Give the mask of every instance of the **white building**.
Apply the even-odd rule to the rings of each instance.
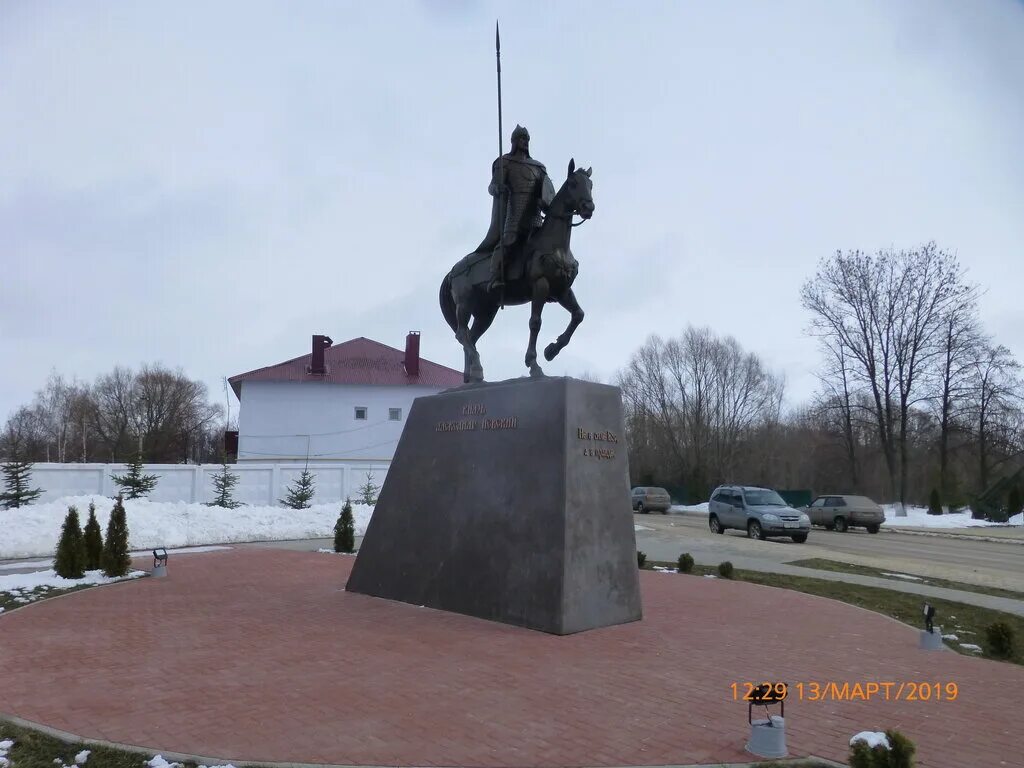
[[[326,336],[314,336],[311,354],[231,377],[229,381],[240,403],[237,462],[283,463],[307,463],[343,462],[354,468],[386,469],[392,458],[413,400],[463,383],[462,372],[419,358],[419,333],[409,333],[404,351],[361,337],[334,346]]]

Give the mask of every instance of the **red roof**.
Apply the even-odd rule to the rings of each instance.
[[[274,365],[261,368],[231,377],[229,381],[237,397],[241,399],[241,382],[246,381],[271,381],[294,382],[312,381],[340,384],[387,385],[417,385],[440,388],[457,386],[463,383],[463,373],[420,357],[419,376],[410,376],[405,372],[405,352],[362,336],[324,349],[325,375],[314,375],[307,372],[313,358],[311,353]]]

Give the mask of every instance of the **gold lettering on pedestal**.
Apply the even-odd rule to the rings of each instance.
[[[590,442],[601,442],[613,444],[619,443],[619,436],[609,430],[595,431],[590,431],[578,426],[576,434],[578,440]],[[587,446],[582,449],[584,456],[596,458],[600,460],[609,460],[615,458],[615,451],[613,448],[600,446]]]
[[[456,432],[477,430],[478,421],[467,419],[462,420],[442,421],[437,423],[434,431],[441,432]]]
[[[517,429],[518,425],[518,418],[514,416],[504,418],[484,419],[482,422],[482,429],[487,430],[494,430]]]
[[[435,432],[459,432],[485,430],[489,431],[518,429],[518,416],[508,416],[506,417],[484,418],[480,419],[466,418],[437,422],[435,426]],[[468,404],[461,407],[461,416],[482,416],[487,412],[484,404]]]

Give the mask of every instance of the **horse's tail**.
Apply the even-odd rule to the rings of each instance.
[[[448,272],[440,285],[439,294],[439,302],[441,311],[447,323],[455,333],[458,329],[455,302],[452,291],[451,276]]]

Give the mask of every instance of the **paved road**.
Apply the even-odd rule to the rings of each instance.
[[[814,528],[806,544],[796,544],[788,540],[753,541],[738,531],[717,536],[710,533],[704,516],[678,515],[634,515],[635,522],[647,530],[637,530],[637,546],[652,559],[674,561],[682,551],[689,551],[698,563],[712,565],[727,559],[739,567],[741,560],[758,561],[763,565],[785,563],[807,558],[826,558],[902,572],[1024,591],[1024,545],[964,538],[939,537],[883,532],[874,536],[861,531],[838,533]]]

